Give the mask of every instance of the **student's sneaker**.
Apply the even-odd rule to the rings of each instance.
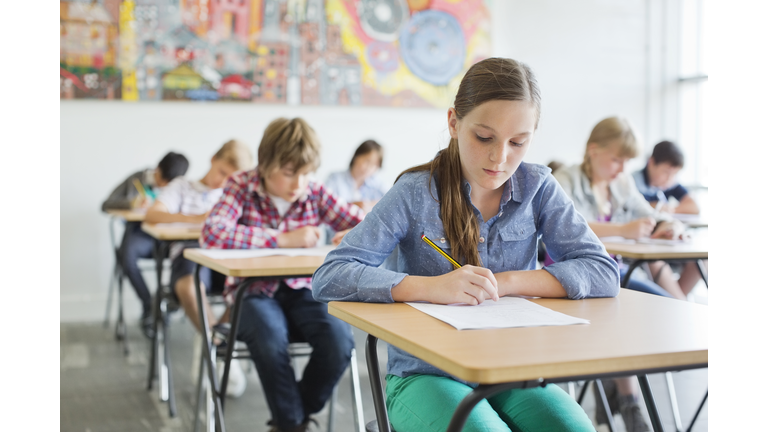
[[[649,425],[647,424],[637,401],[633,395],[620,395],[618,398],[619,407],[627,432],[645,432],[650,431]]]
[[[247,386],[247,377],[243,371],[239,361],[233,360],[230,364],[229,379],[227,387],[227,396],[233,398],[238,398],[243,395]],[[220,379],[222,378],[224,369],[224,364],[223,360],[217,360],[217,369]]]
[[[149,310],[145,310],[142,314],[140,320],[140,324],[141,330],[145,337],[149,339],[153,339],[154,335],[154,319],[151,308]]]

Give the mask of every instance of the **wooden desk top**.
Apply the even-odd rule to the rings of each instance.
[[[242,277],[258,277],[281,276],[310,275],[323,263],[325,256],[299,256],[295,257],[283,256],[272,256],[252,258],[226,259],[217,259],[211,258],[201,253],[199,249],[186,249],[182,252],[185,258],[223,274],[227,276]]]
[[[646,369],[708,364],[708,310],[707,306],[621,289],[619,296],[614,298],[579,300],[555,299],[535,299],[531,300],[550,309],[591,321],[590,325],[580,325],[458,331],[449,325],[402,303],[389,304],[344,302],[329,302],[329,313],[464,380],[488,384],[539,379],[551,379]]]
[[[143,222],[146,215],[146,209],[133,209],[131,210],[107,210],[106,213],[111,216],[123,219],[128,222]]]
[[[197,240],[201,236],[202,224],[154,224],[142,223],[141,229],[157,240],[173,241],[186,240]]]
[[[625,258],[649,260],[676,259],[708,259],[708,247],[706,236],[697,235],[689,242],[683,242],[673,245],[636,243],[632,244],[604,242],[604,246],[609,254],[620,255]]]

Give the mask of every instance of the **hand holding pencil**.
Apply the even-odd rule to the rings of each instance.
[[[466,303],[472,305],[477,305],[489,298],[495,301],[499,300],[498,289],[498,284],[493,272],[486,268],[468,265],[462,266],[427,237],[422,235],[422,239],[452,264],[456,270],[434,278],[439,278],[436,290],[432,292],[429,300],[433,303],[443,304]]]

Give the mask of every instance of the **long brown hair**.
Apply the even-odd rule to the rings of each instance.
[[[465,264],[478,266],[482,265],[477,249],[479,241],[479,226],[469,200],[462,191],[462,174],[458,140],[451,138],[447,148],[439,152],[431,162],[405,170],[398,178],[408,172],[430,171],[428,186],[431,191],[431,183],[433,176],[437,178],[438,197],[434,199],[440,203],[440,214],[446,237],[450,245],[453,257]],[[503,58],[489,58],[474,64],[467,72],[461,82],[454,103],[457,118],[460,120],[476,107],[488,101],[496,100],[529,101],[536,111],[536,127],[540,116],[540,92],[535,78],[529,66],[515,60]]]

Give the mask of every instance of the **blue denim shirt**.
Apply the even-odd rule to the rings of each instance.
[[[474,205],[474,212],[479,222],[481,240],[478,249],[483,266],[496,273],[513,270],[535,270],[537,260],[537,243],[540,239],[545,242],[549,254],[556,262],[544,269],[560,281],[570,299],[617,296],[619,289],[619,274],[617,265],[606,252],[604,247],[546,167],[523,162],[505,185],[498,213],[486,222]],[[340,245],[328,255],[324,263],[314,274],[312,283],[315,300],[324,301],[393,302],[391,291],[406,275],[435,276],[453,271],[453,266],[420,238],[423,233],[450,254],[450,249],[443,230],[435,182],[428,188],[428,172],[404,174],[399,180],[358,226],[346,235]],[[449,377],[462,381],[400,349],[389,346],[388,373],[403,377],[414,374],[431,374]],[[396,262],[381,266],[397,246],[398,250]],[[464,193],[469,197],[470,185],[464,180]]]

